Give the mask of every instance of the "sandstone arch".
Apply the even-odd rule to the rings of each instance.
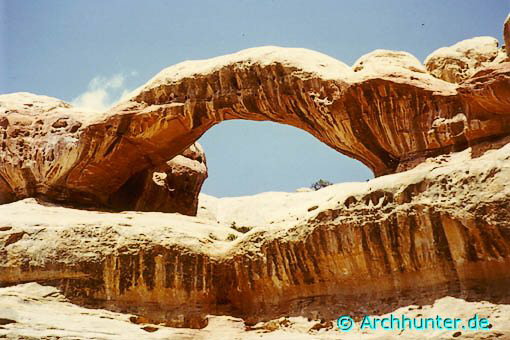
[[[458,84],[449,83],[433,77],[417,59],[405,52],[378,50],[361,57],[352,68],[335,59],[311,50],[273,47],[248,49],[234,54],[202,61],[185,62],[166,69],[132,94],[131,98],[119,104],[106,113],[77,122],[77,115],[69,115],[65,127],[75,138],[73,146],[63,143],[50,146],[51,155],[47,169],[36,173],[24,161],[37,154],[37,143],[26,147],[32,150],[32,156],[18,156],[11,153],[12,165],[2,165],[3,197],[23,197],[8,184],[21,179],[32,186],[24,192],[24,197],[38,195],[52,199],[82,203],[109,205],[119,190],[129,179],[143,171],[156,167],[182,152],[210,128],[224,120],[234,119],[267,120],[294,126],[310,133],[329,146],[364,163],[378,176],[406,169],[427,157],[464,148],[482,141],[499,138],[510,134],[510,109],[508,80],[510,76],[510,63],[502,61]],[[53,122],[46,139],[57,133],[62,125],[49,113]]]
[[[419,62],[406,53],[380,51],[358,62],[354,69],[375,59],[380,68],[368,67],[355,72],[342,63],[312,51],[276,48],[263,48],[244,51],[233,55],[208,61],[188,62],[164,70],[126,102],[113,109],[112,116],[100,124],[93,125],[84,131],[85,140],[84,149],[90,149],[69,173],[67,180],[69,186],[81,191],[92,185],[97,192],[105,196],[134,172],[167,159],[179,153],[212,126],[229,119],[269,120],[294,126],[305,130],[336,150],[361,161],[373,170],[376,176],[394,172],[408,161],[416,158],[467,147],[472,141],[509,132],[508,117],[498,117],[490,121],[476,119],[485,112],[481,107],[472,108],[472,102],[459,95],[456,86],[436,79],[427,74]]]
[[[138,223],[138,232],[125,222],[151,214],[109,214],[110,223],[96,225],[107,216],[77,210],[67,211],[73,222],[61,221],[64,208],[40,206],[31,200],[0,207],[2,227],[0,285],[36,281],[59,286],[69,298],[115,308],[130,306],[149,319],[178,326],[203,327],[205,314],[225,314],[243,317],[252,322],[288,315],[338,317],[337,305],[353,311],[363,304],[363,314],[389,312],[392,305],[427,304],[446,295],[508,303],[510,251],[509,214],[510,63],[506,58],[494,59],[465,77],[444,77],[453,70],[447,66],[435,72],[439,78],[462,80],[458,85],[433,78],[415,58],[403,52],[375,51],[359,59],[352,68],[311,51],[268,48],[246,51],[210,62],[184,63],[162,72],[127,100],[103,115],[83,112],[57,99],[26,94],[0,95],[0,203],[30,196],[66,202],[111,204],[127,183],[148,177],[152,170],[167,171],[168,159],[178,154],[205,167],[204,155],[182,151],[210,127],[227,119],[271,120],[303,128],[333,148],[367,163],[378,175],[404,170],[422,161],[425,157],[474,146],[473,150],[431,160],[425,167],[360,184],[356,191],[342,186],[308,194],[319,194],[296,215],[281,219],[278,229],[273,228],[274,216],[261,219],[260,227],[224,248],[230,228],[224,219],[224,228],[217,228],[218,220],[212,218],[211,233],[220,230],[220,238],[212,237],[200,218],[155,215]],[[43,227],[39,216],[51,216]],[[28,214],[28,223],[20,215]],[[381,304],[389,308],[381,312]]]

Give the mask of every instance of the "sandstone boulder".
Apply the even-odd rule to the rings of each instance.
[[[178,212],[187,215],[197,215],[198,197],[203,183],[207,177],[207,170],[205,154],[199,144],[195,143],[182,153],[171,160],[155,168],[151,168],[133,176],[116,192],[112,195],[110,205],[120,210],[152,211],[169,212]]]

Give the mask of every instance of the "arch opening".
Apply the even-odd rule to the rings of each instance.
[[[240,120],[231,120],[215,126],[206,132],[198,141],[203,146],[207,156],[208,178],[201,189],[203,193],[219,197],[229,197],[251,195],[263,192],[274,191],[292,192],[299,188],[304,187],[308,188],[315,180],[324,179],[334,183],[346,182],[363,181],[373,177],[372,171],[360,162],[337,152],[304,131],[293,127],[272,122],[256,122]]]

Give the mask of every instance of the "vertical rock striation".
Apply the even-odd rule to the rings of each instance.
[[[68,298],[81,304],[137,313],[144,319],[174,326],[204,328],[208,313],[240,316],[250,323],[288,315],[333,319],[344,309],[358,315],[389,312],[402,305],[429,303],[445,295],[510,304],[510,110],[510,62],[501,56],[496,40],[486,37],[473,39],[433,53],[424,65],[406,52],[377,50],[360,58],[352,68],[328,56],[310,50],[262,47],[204,61],[185,62],[164,70],[126,100],[105,113],[82,112],[57,99],[21,93],[0,96],[0,204],[0,226],[0,286],[32,281],[58,286]],[[194,142],[212,126],[228,119],[269,120],[303,129],[334,149],[362,161],[379,177],[369,182],[332,186],[319,191],[269,196],[267,202],[257,198],[229,198],[231,217],[218,205],[197,217],[153,212],[110,213],[59,207],[31,199],[10,203],[21,198],[34,197],[57,202],[132,210],[158,211],[197,215],[197,196],[207,174],[204,153]],[[237,225],[221,222],[243,218],[242,211],[261,218],[257,225]],[[504,38],[508,49],[508,18]]]
[[[427,304],[445,295],[504,303],[510,302],[508,292],[510,281],[510,192],[507,184],[510,177],[510,143],[498,149],[486,152],[477,159],[475,149],[445,157],[440,156],[406,172],[382,177],[360,185],[357,190],[342,184],[316,192],[296,193],[291,195],[314,195],[319,200],[312,211],[305,209],[300,217],[256,227],[244,236],[229,227],[211,220],[176,215],[104,214],[74,211],[56,207],[42,207],[29,202],[19,202],[0,207],[0,250],[0,285],[31,281],[56,285],[74,302],[138,314],[153,321],[175,326],[199,328],[205,326],[206,314],[223,314],[241,317],[251,323],[287,315],[334,319],[342,309],[357,315],[388,312],[400,306],[412,304]],[[239,236],[237,241],[227,241],[229,232]],[[264,209],[245,198],[245,204],[253,203],[252,209]],[[72,215],[73,222],[59,220]],[[273,201],[285,207],[289,203]],[[27,216],[21,220],[17,211]]]

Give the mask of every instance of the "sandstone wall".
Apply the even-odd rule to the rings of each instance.
[[[161,230],[143,222],[137,227],[129,219],[122,223],[109,222],[91,225],[78,215],[67,227],[41,227],[37,213],[29,224],[4,217],[0,234],[0,284],[5,285],[22,282],[35,281],[58,286],[72,300],[84,305],[105,306],[111,309],[139,314],[148,319],[176,326],[203,327],[206,314],[225,314],[244,318],[250,323],[289,315],[333,319],[343,310],[354,314],[383,313],[404,305],[431,303],[434,299],[448,295],[470,299],[509,303],[508,288],[510,284],[510,192],[507,184],[510,177],[510,143],[497,150],[477,153],[468,151],[445,158],[441,156],[412,170],[370,181],[367,189],[345,195],[341,186],[326,192],[329,209],[319,204],[308,218],[295,220],[290,227],[269,225],[256,228],[244,236],[240,233],[237,241],[218,241],[212,236],[179,236],[181,232]],[[178,225],[185,223],[169,215],[166,223]],[[211,222],[210,231],[231,229]],[[204,224],[204,220],[188,217],[189,222]]]

